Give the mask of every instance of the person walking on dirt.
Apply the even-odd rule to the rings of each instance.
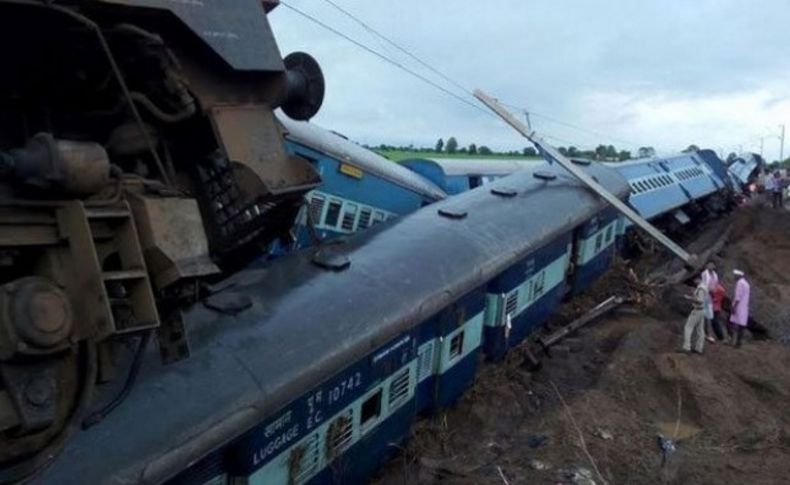
[[[732,327],[733,339],[733,343],[736,348],[740,347],[742,338],[743,330],[748,324],[749,317],[750,291],[750,286],[743,271],[735,269],[733,272],[737,279],[731,309],[730,323]]]
[[[714,333],[719,339],[723,338],[720,332],[715,332],[716,329],[713,326],[714,313],[712,297],[713,291],[719,283],[719,277],[715,270],[715,262],[709,261],[701,275],[701,280],[707,291],[706,299],[704,305],[706,335],[706,339],[711,343],[715,342]]]
[[[694,279],[695,288],[692,296],[684,296],[692,302],[692,309],[685,323],[684,330],[683,351],[689,353],[692,349],[692,337],[694,337],[694,351],[702,355],[705,339],[704,329],[705,321],[704,307],[705,301],[708,296],[708,289],[704,286],[701,275],[697,275]]]

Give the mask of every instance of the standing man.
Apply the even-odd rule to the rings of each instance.
[[[765,174],[764,189],[764,196],[766,200],[770,200],[772,207],[775,207],[775,202],[773,198],[776,184],[776,181],[772,173],[768,172]]]
[[[773,198],[772,202],[774,208],[779,209],[783,208],[782,193],[784,189],[784,182],[780,171],[776,170],[774,173],[774,179]]]
[[[737,279],[733,297],[730,321],[732,328],[734,346],[738,348],[741,344],[743,329],[748,325],[750,297],[750,286],[746,279],[743,271],[735,269],[733,273]]]
[[[712,304],[713,308],[713,316],[712,325],[717,337],[721,340],[728,341],[728,336],[727,325],[726,321],[722,321],[722,311],[724,300],[727,296],[725,287],[719,283],[718,283],[711,293]]]
[[[713,307],[713,293],[715,289],[719,284],[719,277],[715,270],[715,262],[709,261],[701,275],[702,284],[707,290],[707,297],[705,301],[705,316],[706,338],[711,343],[715,342],[714,334],[720,339],[723,337],[713,325],[714,314],[715,310]]]
[[[700,354],[703,352],[705,338],[704,331],[705,320],[704,309],[704,304],[708,294],[707,288],[703,285],[701,276],[698,275],[694,277],[695,288],[692,296],[686,296],[684,297],[692,302],[692,309],[685,324],[684,329],[683,351],[689,353],[692,349],[691,341],[694,336],[694,351]]]

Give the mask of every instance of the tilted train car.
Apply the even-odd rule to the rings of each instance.
[[[311,249],[273,262],[267,269],[238,273],[222,291],[186,315],[193,335],[192,358],[165,367],[148,351],[135,386],[124,402],[94,427],[77,433],[40,479],[63,485],[74,483],[218,483],[253,484],[358,483],[397,450],[417,415],[454,402],[473,380],[481,352],[495,358],[503,349],[516,344],[539,326],[579,275],[570,264],[574,239],[591,235],[579,230],[608,209],[606,203],[557,165],[520,173],[448,199],[335,245]],[[584,168],[611,192],[624,199],[628,195],[628,183],[612,169],[596,164]]]
[[[753,153],[745,153],[734,159],[728,166],[728,171],[733,179],[741,188],[745,193],[751,193],[750,186],[758,181],[759,175],[765,170],[766,164],[764,159],[760,155]]]
[[[348,235],[405,214],[446,197],[446,193],[430,181],[395,163],[333,132],[321,128],[312,123],[296,121],[281,116],[281,120],[286,130],[286,146],[289,152],[310,161],[321,175],[322,183],[306,195],[309,211],[303,211],[298,219],[295,230],[299,248],[313,244],[316,237],[323,240],[342,235]]]
[[[87,427],[120,403],[138,369],[123,358],[130,347],[144,349],[154,334],[164,363],[188,358],[190,328],[186,327],[180,310],[202,297],[211,284],[260,257],[261,248],[288,235],[306,193],[321,182],[310,161],[287,154],[273,110],[280,107],[292,118],[310,119],[323,100],[324,81],[317,63],[304,53],[281,57],[266,16],[277,2],[252,0],[204,1],[137,0],[0,0],[0,262],[0,482],[15,482],[35,472],[57,454],[84,419]],[[149,416],[137,416],[112,437],[115,449],[123,449],[126,437]],[[186,403],[171,401],[171,411],[181,410]],[[158,433],[150,437],[166,443],[171,437]],[[80,480],[75,468],[70,479]]]
[[[443,189],[449,194],[457,194],[477,187],[518,171],[532,167],[542,162],[538,160],[498,159],[476,158],[415,158],[401,161],[400,164],[421,175]]]
[[[707,150],[702,152],[688,153],[666,158],[641,159],[608,164],[627,178],[632,189],[629,202],[639,214],[665,230],[672,232],[678,230],[693,219],[721,213],[729,208],[729,196],[731,185],[727,179],[721,178],[724,164],[711,152]],[[626,221],[626,228],[631,225]]]

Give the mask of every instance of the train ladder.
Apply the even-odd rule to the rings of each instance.
[[[582,169],[578,167],[556,149],[536,134],[504,108],[498,101],[478,89],[474,91],[474,96],[523,136],[529,140],[542,151],[553,159],[594,192],[604,199],[635,224],[656,240],[673,254],[682,260],[687,266],[695,266],[697,262],[697,256],[689,253],[651,224],[618,198],[609,192]]]

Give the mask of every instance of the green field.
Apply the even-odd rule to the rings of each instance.
[[[454,158],[495,159],[539,160],[543,160],[539,157],[530,157],[515,155],[498,154],[484,155],[477,154],[473,155],[462,153],[449,154],[445,152],[434,152],[404,151],[398,150],[391,151],[379,150],[373,150],[377,153],[389,159],[397,162],[408,159],[415,158]]]

